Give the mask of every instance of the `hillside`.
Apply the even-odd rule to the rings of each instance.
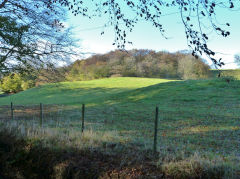
[[[0,98],[0,105],[8,105],[11,101],[15,104],[21,105],[38,104],[41,102],[45,104],[57,104],[80,105],[83,103],[102,103],[106,100],[110,99],[112,96],[116,96],[124,92],[129,92],[136,89],[145,87],[161,83],[172,81],[173,80],[159,79],[137,78],[121,77],[117,78],[112,78],[97,80],[69,82],[64,82],[58,83],[48,84],[30,89],[4,98]]]
[[[209,75],[208,71],[210,67],[204,63],[204,60],[200,58],[196,59],[191,54],[178,52],[174,53],[166,52],[157,52],[150,50],[139,50],[123,51],[117,50],[101,55],[95,55],[87,59],[77,61],[70,65],[66,74],[66,79],[71,81],[78,80],[84,80],[95,79],[113,76],[132,77],[164,78],[179,79],[198,79],[207,78]]]
[[[112,163],[125,166],[121,168],[108,168],[108,170],[117,172],[124,177],[123,169],[126,173],[135,169],[139,171],[139,176],[145,176],[144,171],[155,172],[168,178],[187,178],[191,177],[200,178],[228,178],[240,176],[239,166],[240,162],[239,155],[240,147],[239,143],[240,133],[240,114],[239,110],[240,104],[240,82],[235,80],[229,82],[224,79],[198,80],[179,81],[143,78],[126,78],[120,77],[97,80],[77,82],[67,82],[55,84],[49,84],[22,92],[11,96],[0,98],[0,105],[9,105],[11,101],[15,104],[38,104],[42,102],[46,104],[58,104],[60,110],[54,117],[54,113],[48,116],[48,111],[52,106],[45,106],[43,129],[38,127],[39,113],[31,120],[17,119],[16,122],[8,120],[0,124],[3,129],[7,127],[22,136],[35,143],[43,142],[43,146],[51,149],[64,150],[75,146],[71,151],[82,151],[77,156],[87,153],[93,167],[101,168],[102,164],[96,164],[100,156],[95,156],[97,151],[111,161],[103,164],[112,167]],[[157,160],[148,153],[152,150],[155,110],[156,105],[159,105],[158,154]],[[81,160],[75,160],[76,156],[68,158],[72,162],[67,171],[74,172],[77,167],[85,165],[80,161],[87,155],[82,155]],[[81,133],[81,103],[86,103],[85,128],[84,137]],[[16,107],[15,117],[21,108]],[[152,163],[149,167],[149,156]],[[147,168],[139,168],[140,164]],[[29,166],[32,161],[30,155]],[[4,108],[1,115],[7,110]],[[26,118],[30,114],[25,113]],[[90,154],[96,157],[91,158]]]
[[[202,101],[206,101],[210,100],[210,102],[219,101],[219,105],[225,105],[226,101],[225,100],[230,98],[235,105],[240,98],[238,95],[238,89],[239,81],[232,81],[229,83],[223,79],[196,80],[184,81],[168,80],[164,79],[150,78],[124,77],[117,77],[115,78],[108,78],[95,80],[85,81],[68,82],[52,83],[37,87],[9,96],[0,98],[0,105],[8,105],[11,101],[15,104],[21,105],[38,104],[41,102],[45,104],[61,104],[76,105],[84,103],[99,103],[103,103],[109,100],[129,102],[132,101],[139,101],[146,104],[150,101],[160,105],[163,101],[174,104],[184,102],[184,101],[189,102],[193,101],[196,105],[200,105]]]

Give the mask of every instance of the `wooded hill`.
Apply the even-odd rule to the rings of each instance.
[[[70,81],[85,80],[96,79],[101,78],[118,76],[129,77],[140,77],[163,78],[186,79],[198,79],[205,78],[209,77],[209,65],[205,64],[201,58],[195,59],[190,53],[178,52],[174,53],[164,52],[156,52],[152,50],[136,50],[126,51],[116,50],[103,55],[95,55],[91,57],[84,60],[78,60],[68,67],[68,70],[66,74],[66,79]]]
[[[212,74],[208,65],[204,63],[203,59],[193,57],[190,53],[182,52],[171,53],[167,52],[156,52],[152,50],[139,50],[123,51],[117,50],[101,55],[95,55],[89,58],[82,60],[78,60],[66,67],[55,68],[54,66],[48,65],[46,64],[43,69],[37,69],[29,74],[12,73],[8,74],[1,79],[0,88],[4,93],[15,93],[36,86],[48,83],[52,83],[64,81],[79,81],[97,79],[111,77],[143,77],[154,78],[177,79],[199,79],[211,77]]]

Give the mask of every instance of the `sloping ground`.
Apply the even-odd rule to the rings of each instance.
[[[220,70],[221,76],[224,77],[230,77],[240,80],[240,69],[227,69],[225,70]],[[211,76],[214,77],[218,77],[219,71],[217,70],[210,70]]]
[[[15,104],[21,105],[30,104],[37,104],[41,103],[48,104],[66,104],[70,105],[86,103],[101,103],[105,100],[109,98],[110,96],[114,96],[122,92],[129,92],[129,91],[144,87],[149,86],[160,83],[164,83],[172,80],[159,79],[143,78],[134,78],[122,77],[120,78],[112,78],[97,80],[86,81],[72,82],[65,82],[53,84],[49,84],[24,91],[17,94],[2,98],[0,98],[0,105],[8,105],[11,101]]]
[[[65,165],[65,170],[78,176],[83,171],[91,171],[89,173],[103,165],[103,176],[109,172],[120,174],[125,172],[134,178],[133,171],[139,171],[137,178],[153,176],[169,178],[239,178],[240,174],[240,109],[240,81],[222,79],[187,81],[164,81],[156,79],[120,78],[99,80],[83,82],[52,84],[26,91],[15,95],[0,99],[0,104],[9,104],[12,99],[14,103],[32,104],[36,101],[50,104],[63,103],[70,107],[86,102],[86,128],[85,139],[81,138],[81,123],[79,114],[74,118],[68,118],[56,127],[52,120],[46,120],[45,131],[42,135],[33,131],[33,136],[27,134],[23,129],[27,128],[28,122],[22,123],[22,128],[15,130],[23,135],[29,140],[39,142],[46,139],[47,149],[51,148],[52,155],[65,156],[62,152],[66,149],[69,153],[70,158],[66,157],[64,161],[74,161]],[[149,155],[145,156],[144,153],[152,148],[154,112],[155,106],[159,105],[158,155],[156,160]],[[84,169],[77,166],[87,165],[81,157],[82,150],[92,155],[87,157],[86,161],[96,161]],[[15,160],[4,159],[5,162],[18,160],[18,152],[14,153],[15,149],[11,149]],[[53,167],[62,161],[61,157],[57,157],[57,160]],[[2,149],[2,156],[7,156],[5,149]],[[60,142],[61,150],[54,145]],[[104,158],[107,162],[103,164],[99,163]],[[10,168],[15,166],[15,162],[10,163]],[[15,125],[20,125],[21,121],[17,121]],[[74,111],[70,111],[69,115],[73,115]],[[26,159],[32,161],[33,156]],[[68,146],[75,146],[74,150]],[[18,146],[14,143],[9,146]],[[55,151],[61,151],[59,155]],[[10,137],[4,137],[3,140]],[[36,161],[34,165],[38,166]],[[37,153],[41,153],[36,149]]]

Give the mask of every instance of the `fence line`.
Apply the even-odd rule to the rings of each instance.
[[[13,121],[14,117],[13,115],[15,114],[13,114],[14,112],[13,104],[11,101],[11,118]]]
[[[84,124],[85,110],[85,104],[82,104],[82,134],[84,131]]]
[[[41,102],[40,104],[40,127],[42,127],[43,119],[43,106]]]
[[[211,118],[217,121],[216,119],[229,118],[234,119],[239,118],[240,114],[238,109],[239,105],[229,108],[229,105],[220,106],[217,111],[212,113],[210,108],[207,112],[209,113],[203,113],[195,114],[196,111],[182,111],[177,109],[169,109],[169,111],[164,111],[158,106],[140,104],[134,104],[134,110],[127,105],[113,106],[103,105],[99,106],[87,106],[82,103],[81,109],[77,108],[73,109],[67,106],[49,105],[44,105],[41,103],[38,105],[25,106],[21,105],[16,105],[11,102],[11,104],[7,106],[0,106],[0,119],[7,119],[16,120],[25,119],[37,119],[37,125],[43,127],[49,124],[68,129],[69,128],[78,128],[81,133],[90,128],[95,131],[102,131],[107,129],[118,130],[119,124],[122,131],[130,130],[134,134],[129,133],[128,135],[133,135],[137,138],[144,138],[146,135],[151,141],[151,148],[155,154],[158,150],[158,146],[162,145],[162,139],[165,134],[165,130],[169,127],[167,123],[169,121],[184,119],[188,127],[194,127],[201,124],[201,119],[206,117]],[[199,120],[194,121],[194,123],[188,125],[191,121],[192,115],[196,115]],[[160,118],[161,125],[157,126]],[[202,110],[204,108],[200,106],[198,110]],[[126,119],[130,122],[125,123]],[[204,109],[208,109],[207,105]],[[224,110],[228,110],[225,114]],[[171,125],[175,125],[173,121]],[[161,143],[158,144],[160,138]],[[173,131],[177,133],[179,131]]]
[[[157,139],[158,125],[158,114],[159,110],[157,106],[156,108],[155,118],[154,133],[154,139],[153,152],[156,153],[157,149]]]

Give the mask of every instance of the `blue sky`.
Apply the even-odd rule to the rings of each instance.
[[[153,27],[150,23],[145,21],[141,21],[137,24],[132,32],[128,33],[127,40],[132,42],[134,45],[127,45],[126,49],[152,49],[158,51],[164,51],[162,50],[173,52],[181,50],[189,49],[187,43],[185,35],[184,28],[179,15],[176,10],[173,9],[172,11],[166,11],[166,16],[162,16],[162,23],[166,32],[165,34],[168,39],[165,39],[157,29]],[[105,28],[103,26],[108,19],[105,17],[97,17],[91,20],[85,17],[69,15],[68,23],[75,27],[74,32],[76,37],[80,39],[80,43],[81,51],[85,52],[98,53],[102,54],[117,49],[112,44],[114,40],[114,34],[113,27],[109,26]],[[239,20],[240,16],[240,12],[236,11],[220,10],[217,15],[219,23],[224,23],[228,22],[232,25],[229,28],[231,35],[227,38],[222,37],[215,34],[215,32],[211,33],[210,36],[209,47],[218,52],[219,52],[218,57],[222,57],[226,65],[222,68],[228,69],[237,67],[233,62],[233,57],[236,53],[240,53],[240,25]],[[104,35],[100,35],[104,29]],[[211,65],[211,61],[208,61],[210,65]],[[203,58],[207,58],[204,55]]]

